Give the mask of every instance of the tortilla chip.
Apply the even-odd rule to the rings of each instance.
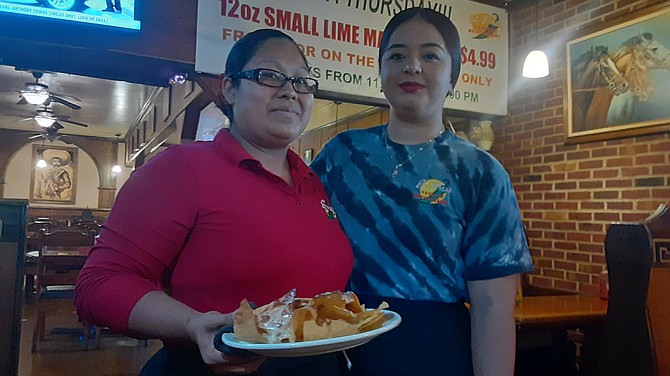
[[[253,343],[267,343],[267,341],[260,332],[256,322],[256,316],[254,312],[246,299],[244,299],[241,303],[239,308],[234,313],[234,332],[237,339],[240,340]]]
[[[383,310],[389,307],[387,303],[383,302],[374,310],[366,310],[364,305],[360,304],[356,295],[352,293],[331,292],[319,295],[313,299],[296,298],[290,301],[285,300],[286,296],[281,299],[252,311],[246,299],[241,302],[240,307],[234,314],[234,331],[239,340],[255,343],[268,343],[306,341],[339,337],[360,333],[376,329],[382,326],[386,320]],[[278,336],[276,332],[273,339],[263,328],[259,327],[258,317],[278,308],[277,302],[282,303],[284,308],[288,308],[291,313],[288,325],[283,321]],[[283,320],[289,316],[281,316]]]
[[[320,325],[314,320],[304,321],[304,341],[316,340],[339,337],[358,333],[358,325],[350,324],[343,320],[330,320]]]

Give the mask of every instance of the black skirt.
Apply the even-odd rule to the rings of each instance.
[[[345,358],[342,352],[305,357],[285,358],[277,358],[269,357],[252,376],[346,376],[348,371]],[[216,374],[203,361],[198,350],[194,349],[163,347],[147,362],[141,372],[139,376],[212,376]]]
[[[469,312],[463,303],[446,303],[422,301],[411,301],[402,299],[373,297],[357,294],[367,307],[376,307],[383,299],[389,303],[389,309],[400,314],[402,321],[398,327],[361,346],[345,351],[352,365],[351,376],[403,376],[426,375],[473,376],[470,334],[470,317]]]

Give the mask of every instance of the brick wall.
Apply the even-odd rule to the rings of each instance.
[[[661,204],[670,202],[670,132],[567,145],[564,114],[566,42],[601,25],[623,22],[647,10],[670,6],[670,1],[615,1],[539,0],[538,34],[535,34],[535,2],[510,12],[510,69],[509,116],[495,123],[496,140],[492,152],[509,172],[518,196],[536,270],[531,279],[532,284],[595,294],[598,290],[599,272],[605,268],[604,237],[610,222],[643,220]],[[521,78],[521,66],[526,53],[534,48],[536,42],[548,53],[551,73],[548,78],[531,80]]]

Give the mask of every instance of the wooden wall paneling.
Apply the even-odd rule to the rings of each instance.
[[[350,129],[362,129],[371,127],[376,126],[381,124],[381,117],[379,111],[365,117],[353,120],[350,123]]]
[[[300,138],[299,147],[299,154],[302,158],[304,156],[305,150],[313,149],[313,156],[317,155],[316,150],[320,150],[321,146],[321,131],[317,131],[315,132],[307,133]]]

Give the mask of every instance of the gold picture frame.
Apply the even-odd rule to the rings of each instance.
[[[615,20],[607,27],[598,29],[569,41],[566,45],[567,63],[565,106],[565,122],[567,130],[566,143],[588,142],[621,138],[670,131],[670,45],[670,6],[648,8],[626,17],[627,21]]]
[[[68,147],[45,145],[33,145],[32,160],[30,193],[29,202],[59,204],[75,204],[76,200],[76,183],[77,177],[78,149]],[[38,161],[42,160],[47,164],[43,167],[38,167]]]

